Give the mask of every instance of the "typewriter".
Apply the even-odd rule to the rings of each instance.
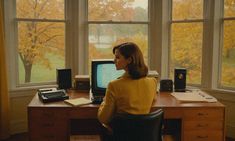
[[[58,90],[55,88],[50,88],[46,89],[39,89],[38,92],[38,96],[40,100],[44,103],[59,101],[62,101],[69,98],[70,97],[66,94],[65,90],[61,89],[63,90]]]

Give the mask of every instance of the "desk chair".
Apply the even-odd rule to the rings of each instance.
[[[112,119],[111,124],[113,131],[113,140],[116,141],[162,141],[162,132],[163,116],[163,112],[160,108],[159,110],[153,112],[149,114],[143,115],[122,114],[118,114]]]

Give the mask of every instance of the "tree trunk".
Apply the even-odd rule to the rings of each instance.
[[[31,76],[32,64],[26,64],[24,65],[25,73],[25,83],[27,83],[31,82]]]

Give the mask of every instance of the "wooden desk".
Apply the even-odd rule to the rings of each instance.
[[[98,105],[91,104],[78,107],[72,107],[68,105],[63,102],[56,102],[45,104],[39,101],[38,97],[36,94],[28,106],[28,116],[29,138],[30,141],[65,141],[69,140],[70,128],[70,124],[71,120],[76,119],[80,120],[78,127],[78,131],[82,134],[86,134],[99,133],[100,129],[100,125],[97,119],[97,115]],[[181,103],[168,93],[162,93],[157,95],[158,96],[156,101],[153,106],[153,110],[155,109],[162,108],[164,111],[164,119],[181,119],[181,141],[225,141],[225,106],[219,102],[213,103]],[[86,93],[70,92],[69,94],[70,98],[85,97],[89,98],[87,93]]]

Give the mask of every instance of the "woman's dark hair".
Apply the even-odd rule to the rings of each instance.
[[[131,59],[131,63],[127,65],[128,69],[128,72],[132,79],[139,79],[139,78],[147,76],[148,71],[148,67],[145,65],[143,55],[141,51],[138,46],[134,43],[130,42],[126,42],[116,46],[113,49],[113,53],[114,55],[116,50],[117,50],[121,53],[120,54],[124,56],[126,60],[127,59],[129,58]]]

